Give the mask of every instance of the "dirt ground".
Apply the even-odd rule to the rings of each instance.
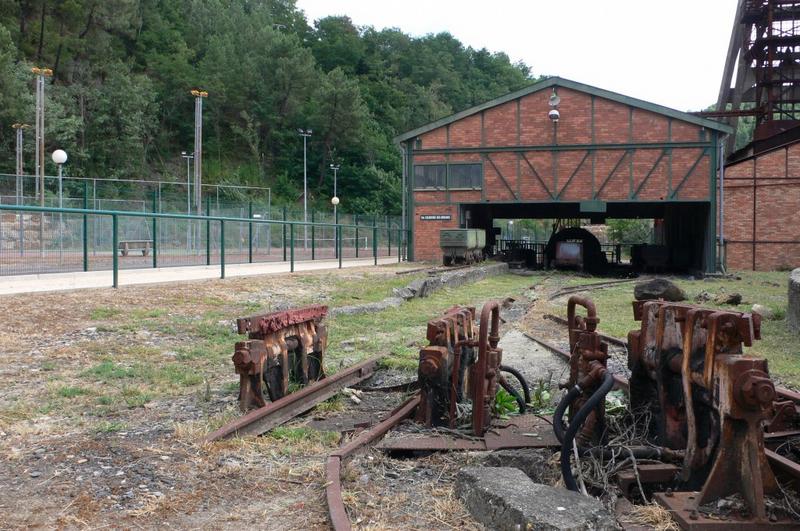
[[[239,337],[232,328],[234,318],[311,303],[339,306],[375,302],[424,273],[395,274],[416,267],[407,265],[163,285],[2,297],[3,316],[0,333],[0,529],[37,528],[89,528],[328,529],[323,461],[360,425],[376,421],[404,399],[403,393],[366,393],[358,406],[342,394],[264,437],[199,444],[201,437],[238,415],[236,395],[238,381],[229,358]],[[386,344],[372,341],[361,319],[371,318],[388,328],[376,335],[398,344],[388,350],[404,362],[377,374],[378,386],[414,379],[414,358],[424,339],[424,323],[468,290],[473,304],[495,297],[498,288],[518,300],[504,315],[504,359],[521,369],[533,383],[546,378],[554,386],[563,376],[563,365],[549,354],[535,349],[521,332],[529,332],[563,346],[567,343],[563,327],[542,317],[565,303],[547,296],[575,279],[508,276],[487,287],[443,293],[408,309],[390,310],[374,316],[338,317],[332,321],[328,368],[332,369],[384,351]],[[344,500],[354,526],[360,529],[481,529],[453,494],[453,478],[460,467],[482,459],[478,453],[437,454],[417,459],[390,457],[375,449],[354,458],[344,469]],[[403,311],[425,313],[406,323]],[[390,335],[393,328],[402,328],[405,335]]]

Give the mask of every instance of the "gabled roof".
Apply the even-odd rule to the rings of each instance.
[[[727,134],[733,133],[733,129],[726,124],[635,98],[555,76],[533,84],[519,90],[475,106],[409,131],[394,138],[395,143],[407,141],[427,132],[441,127],[485,110],[554,86],[566,88],[594,95],[599,97],[673,118]]]

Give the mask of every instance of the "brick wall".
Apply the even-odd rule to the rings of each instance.
[[[797,214],[800,209],[800,142],[750,158],[726,167],[725,174],[724,236],[727,243],[727,266],[732,269],[763,270],[797,267],[800,263],[800,232],[797,221]]]
[[[482,162],[484,170],[483,193],[451,194],[423,191],[414,191],[415,204],[442,201],[441,205],[418,205],[414,213],[416,258],[439,260],[438,228],[458,226],[458,207],[444,203],[466,202],[549,201],[554,199],[577,201],[596,199],[609,201],[664,200],[678,187],[676,199],[709,200],[710,155],[697,148],[674,148],[666,151],[660,147],[627,151],[618,147],[588,150],[590,144],[662,143],[707,141],[709,133],[697,125],[576,90],[558,86],[560,120],[556,126],[548,119],[550,89],[541,90],[485,110],[420,135],[421,149],[451,148],[456,150],[446,154],[413,154],[413,164],[434,163]],[[522,146],[544,146],[553,144],[575,146],[568,150],[493,151],[475,152],[475,148],[500,148]],[[451,212],[452,220],[448,223],[421,221],[419,215]],[[458,147],[473,150],[458,153]],[[796,162],[800,167],[800,153]]]

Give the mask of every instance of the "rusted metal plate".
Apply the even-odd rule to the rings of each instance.
[[[779,519],[775,521],[766,520],[761,522],[757,522],[749,518],[742,518],[735,515],[715,515],[711,517],[702,512],[690,509],[699,493],[695,492],[675,492],[671,493],[654,493],[654,498],[657,503],[668,509],[675,520],[684,531],[725,531],[730,529],[753,530],[767,529],[772,530],[798,530],[798,523],[787,519]]]
[[[642,485],[651,484],[668,484],[674,481],[680,472],[680,467],[672,464],[657,463],[655,464],[637,464],[636,471],[629,469],[621,471],[617,474],[617,482],[624,496],[630,498],[633,493],[637,492],[639,481]]]
[[[523,415],[504,422],[501,426],[491,428],[484,435],[487,450],[522,448],[538,448],[561,447],[554,434],[552,424],[534,415]]]
[[[486,432],[483,439],[475,438],[463,438],[443,433],[419,434],[410,434],[382,440],[376,447],[383,450],[392,451],[477,451],[522,448],[547,448],[560,446],[553,433],[551,423],[544,419],[533,415],[523,415],[490,427]]]
[[[243,416],[213,432],[205,438],[205,443],[232,436],[260,435],[302,413],[334,395],[343,388],[364,380],[370,377],[377,367],[377,362],[382,357],[376,357],[339,372],[329,377],[311,384],[274,402],[270,403]]]
[[[252,333],[265,334],[270,334],[292,325],[314,320],[318,320],[324,318],[328,311],[328,307],[324,305],[314,305],[306,307],[237,319],[238,334]]]
[[[389,451],[482,451],[486,450],[486,443],[482,440],[476,440],[459,438],[443,434],[436,434],[434,435],[412,435],[401,437],[395,437],[383,440],[375,447],[379,449]]]

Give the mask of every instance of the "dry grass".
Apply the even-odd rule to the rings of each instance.
[[[624,522],[639,525],[648,526],[652,527],[655,531],[680,531],[680,528],[672,518],[668,510],[657,504],[641,505],[633,506],[632,510],[625,516]]]

